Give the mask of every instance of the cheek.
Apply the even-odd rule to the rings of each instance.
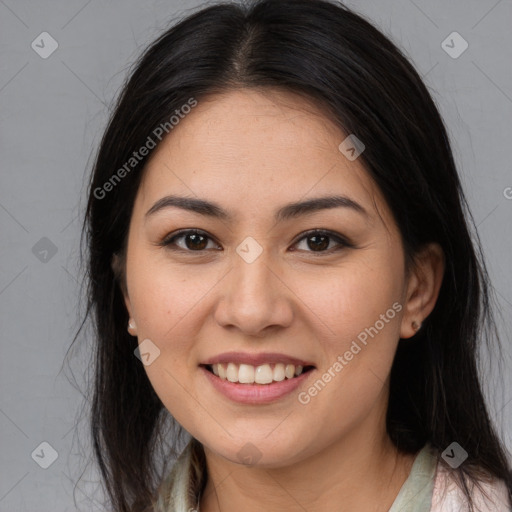
[[[336,340],[339,348],[357,337],[361,332],[378,322],[377,328],[384,331],[397,330],[399,306],[392,306],[400,300],[402,282],[398,277],[401,271],[384,261],[382,265],[354,264],[341,269],[337,272],[304,283],[297,289],[297,294],[314,314],[329,339]],[[384,321],[386,328],[382,330],[382,321]],[[298,279],[295,284],[300,285]]]
[[[171,334],[179,325],[181,321],[191,314],[194,307],[206,293],[209,286],[207,274],[203,273],[204,279],[198,279],[195,271],[188,269],[184,266],[173,265],[165,259],[164,249],[159,249],[157,253],[134,248],[133,252],[129,255],[127,264],[128,286],[130,300],[137,318],[138,330],[148,337],[153,336],[156,340],[163,341],[167,332]]]
[[[159,348],[159,355],[151,364],[144,367],[151,385],[167,409],[180,424],[190,425],[191,418],[197,418],[197,402],[190,398],[196,394],[190,377],[196,372],[197,356],[195,350],[195,340],[199,339],[202,327],[198,317],[201,312],[201,302],[213,285],[208,278],[202,279],[197,276],[183,277],[185,272],[161,263],[151,263],[149,257],[143,262],[133,258],[129,285],[130,299],[136,313],[139,343],[148,338]]]
[[[132,272],[128,274],[130,299],[135,313],[139,340],[150,339],[160,349],[160,356],[154,365],[145,367],[151,378],[157,378],[156,369],[168,369],[174,375],[180,375],[184,381],[187,374],[196,370],[198,357],[198,340],[204,337],[206,317],[212,312],[208,308],[208,300],[212,292],[222,279],[225,272],[207,265],[190,266],[171,264],[164,259],[145,254],[134,254],[130,263]]]
[[[330,333],[318,347],[323,353],[323,360],[316,379],[299,396],[301,417],[307,422],[310,417],[322,423],[322,434],[326,439],[335,438],[341,432],[348,432],[362,421],[379,401],[385,399],[386,383],[393,360],[399,335],[399,317],[400,305],[386,287],[376,290],[376,283],[363,287],[360,280],[355,279],[354,287],[348,279],[345,283],[335,287],[330,295],[331,301],[318,302],[317,310],[322,312],[322,319],[336,335]]]
[[[366,407],[379,394],[390,370],[399,338],[401,311],[404,307],[400,303],[402,280],[396,276],[400,276],[399,259],[392,263],[390,259],[382,258],[378,263],[355,265],[327,278],[324,286],[317,286],[312,289],[306,302],[315,315],[317,326],[325,335],[319,348],[324,354],[319,377],[326,385],[318,383],[317,387],[327,402],[334,404],[333,410],[337,415],[348,408]],[[353,403],[354,396],[358,397],[359,407]],[[320,406],[320,399],[313,407]]]

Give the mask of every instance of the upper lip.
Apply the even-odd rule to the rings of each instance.
[[[267,363],[278,363],[300,365],[304,367],[309,366],[314,366],[313,363],[288,355],[280,353],[268,353],[270,352],[254,354],[242,352],[226,352],[212,357],[201,363],[203,365],[223,364],[227,363],[246,364],[254,366],[258,366]]]

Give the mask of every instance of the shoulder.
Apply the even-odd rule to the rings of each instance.
[[[469,511],[467,500],[463,490],[454,476],[452,471],[439,462],[436,469],[432,499],[432,504],[430,512],[464,512]],[[470,483],[469,486],[474,503],[475,512],[511,512],[512,508],[508,496],[508,492],[505,483],[501,480],[485,480],[481,479],[475,484]]]

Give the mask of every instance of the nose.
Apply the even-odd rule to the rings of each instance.
[[[237,253],[234,254],[232,268],[222,282],[222,294],[215,311],[215,318],[218,324],[225,328],[237,329],[246,336],[259,337],[265,336],[269,330],[288,327],[291,323],[293,318],[293,294],[288,283],[280,276],[279,265],[269,257],[269,251],[264,250],[254,261],[246,260]]]

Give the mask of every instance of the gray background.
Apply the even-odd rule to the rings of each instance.
[[[165,29],[171,20],[203,3],[192,1],[49,0],[42,2],[0,0],[0,228],[0,308],[1,346],[0,371],[0,511],[49,511],[100,510],[101,495],[97,473],[88,461],[90,455],[81,393],[70,384],[71,372],[61,366],[79,322],[79,237],[85,197],[85,182],[113,100],[131,64],[145,46]],[[503,316],[499,324],[505,348],[502,371],[507,384],[499,384],[496,364],[484,368],[491,410],[508,447],[512,450],[512,391],[510,338],[512,299],[512,273],[510,262],[512,244],[512,176],[510,158],[512,103],[512,0],[431,1],[409,0],[360,0],[346,3],[372,20],[408,53],[430,88],[450,131],[456,158],[481,240]],[[87,374],[91,332],[79,337],[79,350],[72,358],[73,373],[80,385]],[[59,43],[56,51],[44,60],[30,45],[43,32],[47,32]],[[458,58],[453,58],[441,47],[444,40],[456,30],[470,45]],[[38,464],[50,461],[51,450],[41,442],[48,442],[59,456],[46,470]],[[461,48],[460,42],[447,40],[453,51]],[[84,476],[74,491],[74,484],[85,470]]]

